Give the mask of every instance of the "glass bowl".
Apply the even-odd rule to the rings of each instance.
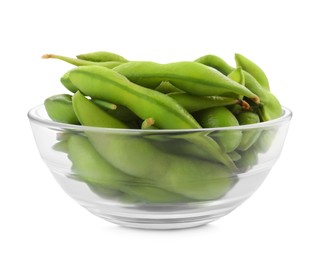
[[[93,214],[113,223],[128,227],[152,229],[175,229],[199,226],[218,219],[232,211],[252,195],[262,183],[279,157],[285,140],[292,115],[291,111],[283,106],[283,116],[274,120],[256,124],[232,127],[185,130],[157,130],[117,129],[89,127],[59,123],[50,120],[43,105],[39,105],[27,112],[40,155],[59,184],[68,195]],[[239,144],[235,150],[224,152],[224,146],[239,137]],[[210,147],[215,144],[220,148],[210,154]]]

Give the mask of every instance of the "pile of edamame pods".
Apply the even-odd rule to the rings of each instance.
[[[144,129],[136,134],[120,134],[120,132],[94,132],[89,128],[84,133],[66,132],[61,134],[54,149],[67,153],[72,163],[72,170],[78,179],[85,182],[98,195],[112,198],[117,197],[127,201],[146,203],[171,203],[212,200],[220,198],[236,184],[238,174],[245,172],[258,162],[258,154],[266,152],[270,146],[275,131],[263,131],[257,128],[249,130],[217,130],[241,125],[254,124],[278,118],[282,113],[282,108],[277,98],[271,93],[268,80],[264,72],[257,64],[240,54],[235,54],[236,67],[231,66],[217,55],[206,55],[192,61],[180,61],[164,64],[148,61],[130,61],[120,55],[110,52],[100,51],[79,55],[73,58],[58,55],[46,54],[42,58],[55,58],[76,66],[62,76],[60,80],[64,87],[71,92],[52,96],[46,99],[44,103],[47,113],[52,120],[63,123],[97,127],[127,129]],[[193,130],[180,132],[161,131],[165,130]],[[211,131],[193,131],[202,127]]]

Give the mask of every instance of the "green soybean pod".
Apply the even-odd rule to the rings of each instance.
[[[212,107],[214,108],[205,109],[193,114],[193,115],[201,125],[205,128],[223,127],[234,126],[238,126],[239,123],[235,116],[225,107]],[[242,133],[240,130],[235,131],[233,130],[228,131],[225,130],[221,131],[217,131],[213,134],[209,135],[213,138],[223,147],[224,151],[228,153],[234,151],[238,146],[241,143]]]
[[[254,144],[255,149],[260,153],[266,153],[270,148],[275,138],[277,132],[276,129],[269,128],[271,129],[267,129],[263,130],[258,139]]]
[[[209,54],[207,55],[205,55],[195,60],[195,62],[197,62],[206,65],[215,69],[226,75],[230,74],[235,68],[231,66],[221,58],[215,55]]]
[[[212,163],[191,158],[178,156],[161,151],[145,138],[140,136],[128,135],[117,133],[96,133],[86,132],[87,136],[98,153],[108,162],[116,168],[132,176],[150,180],[158,187],[167,191],[179,194],[182,196],[197,200],[209,200],[218,198],[222,196],[235,184],[236,180],[235,174],[232,171],[218,163]],[[103,127],[113,127],[113,120],[109,115],[105,113],[91,102],[83,105],[75,104],[76,99],[74,98],[74,106],[76,114],[83,125]],[[93,117],[91,117],[90,110],[86,105],[95,106],[95,110],[93,109]]]
[[[247,129],[243,130],[243,135],[240,143],[237,148],[237,149],[241,151],[245,151],[249,149],[258,139],[261,133],[261,129]],[[240,125],[244,125],[255,124],[259,123],[260,121],[258,114],[248,111],[247,112],[243,112],[237,115],[237,119]]]
[[[70,92],[74,93],[79,90],[73,85],[74,84],[70,81],[69,76],[69,72],[66,72],[60,79],[61,82],[63,86],[69,90]]]
[[[127,129],[128,127],[125,123],[114,117],[109,115],[103,110],[96,105],[91,101],[86,98],[78,91],[77,91],[72,98],[72,105],[74,112],[76,115],[80,123],[85,121],[85,118],[88,117],[90,125],[96,125],[100,127],[107,127],[107,125],[111,125],[113,129],[114,128],[122,128]],[[102,122],[100,119],[101,115],[107,117],[108,122]],[[95,115],[100,115],[99,117]]]
[[[269,82],[267,77],[264,71],[255,63],[244,56],[240,54],[236,53],[235,56],[236,65],[242,67],[243,69],[244,70],[252,75],[259,83],[263,88],[269,91],[270,90],[269,86]]]
[[[86,182],[91,187],[94,192],[101,192],[101,195],[113,195],[115,191],[122,191],[141,201],[156,203],[170,203],[187,201],[188,199],[180,195],[172,193],[157,187],[150,180],[133,177],[126,174],[114,167],[102,158],[97,152],[87,138],[77,135],[72,135],[68,141],[68,154],[73,164],[72,168],[78,178]]]
[[[72,124],[79,124],[79,121],[76,116],[73,109],[72,104],[72,96],[67,94],[59,94],[47,98],[44,102],[45,110],[46,108],[47,113],[51,119],[57,122]]]
[[[82,66],[74,69],[70,71],[69,78],[83,93],[93,98],[103,99],[113,103],[125,106],[131,110],[143,120],[152,117],[155,121],[155,126],[159,128],[170,129],[192,129],[201,128],[197,121],[181,106],[171,98],[166,95],[151,89],[145,88],[131,82],[122,75],[113,70],[98,66]],[[194,136],[189,140],[209,152],[208,154],[234,171],[236,167],[228,155],[224,153],[214,140],[206,136]]]
[[[197,200],[206,200],[217,199],[226,193],[232,186],[235,182],[235,175],[227,168],[219,164],[204,161],[188,157],[178,156],[164,152],[158,149],[149,142],[141,138],[116,135],[108,136],[110,135],[89,135],[90,140],[99,153],[109,162],[126,173],[136,177],[149,179],[154,181],[158,187]]]
[[[128,108],[136,114],[143,120],[150,117],[154,118],[158,127],[163,128],[175,129],[182,128],[186,129],[199,128],[201,127],[192,116],[172,99],[165,95],[154,90],[145,88],[131,82],[126,78],[113,70],[97,66],[85,66],[81,67],[78,67],[70,71],[69,78],[73,84],[77,86],[81,92],[95,99],[101,99],[118,105],[122,105]]]
[[[239,153],[241,157],[240,159],[235,162],[237,166],[240,170],[241,172],[245,172],[250,169],[255,165],[258,163],[258,153],[254,147],[252,147],[245,151],[242,151]]]
[[[136,61],[134,62],[128,62],[113,68],[113,70],[123,75],[133,82],[142,86],[155,89],[162,81],[168,81],[176,87],[190,94],[206,96],[217,95],[240,95],[248,97],[256,103],[259,103],[259,97],[244,86],[232,80],[223,74],[207,66],[197,62],[192,62],[186,61],[161,64],[153,62],[141,61]]]
[[[67,140],[62,140],[64,141],[59,141],[52,146],[52,149],[59,152],[67,153],[68,151],[68,145]]]
[[[262,104],[260,107],[260,115],[262,119],[262,121],[266,121],[278,118],[282,115],[282,108],[280,103],[276,96],[269,91],[263,88],[255,78],[249,73],[245,71],[243,71],[245,79],[245,86],[260,97],[260,100]]]

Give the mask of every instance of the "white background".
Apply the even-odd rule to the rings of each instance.
[[[328,1],[289,1],[240,1],[236,0],[226,1],[150,1],[144,0],[98,1],[36,1],[13,0],[0,2],[0,92],[1,133],[0,224],[0,259],[82,259],[289,259],[329,259],[330,221],[329,207],[330,191],[329,150],[329,105],[330,87],[329,78],[330,44],[329,35],[330,19]],[[179,231],[147,231],[122,228],[91,215],[66,195],[57,184],[42,161],[35,145],[26,113],[32,107],[43,102],[46,97],[63,92],[59,78],[70,66],[58,61],[40,59],[42,54],[53,53],[71,56],[97,50],[105,50],[118,53],[132,60],[153,60],[161,62],[180,60],[191,60],[208,53],[217,54],[233,64],[233,56],[235,52],[241,53],[258,63],[267,73],[273,91],[284,105],[292,109],[294,114],[285,146],[280,159],[262,186],[249,200],[224,218],[203,227]]]

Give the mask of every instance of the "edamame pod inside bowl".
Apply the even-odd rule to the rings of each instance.
[[[68,195],[93,214],[113,223],[129,227],[153,229],[172,229],[192,227],[202,225],[218,219],[228,214],[253,194],[262,183],[279,157],[286,137],[292,113],[288,108],[282,107],[282,115],[274,120],[252,124],[222,127],[186,129],[156,129],[152,128],[142,129],[114,128],[80,125],[56,122],[49,117],[43,104],[29,110],[28,115],[34,136],[41,157],[58,183]],[[242,148],[242,144],[227,152],[223,149],[217,150],[221,158],[230,158],[237,168],[230,167],[218,160],[218,156],[210,156],[210,150],[200,148],[205,144],[199,140],[212,140],[221,147],[224,138],[231,133],[240,133],[238,137],[249,137],[249,143]],[[83,118],[83,114],[78,114],[78,119]],[[86,102],[76,95],[77,100]]]

